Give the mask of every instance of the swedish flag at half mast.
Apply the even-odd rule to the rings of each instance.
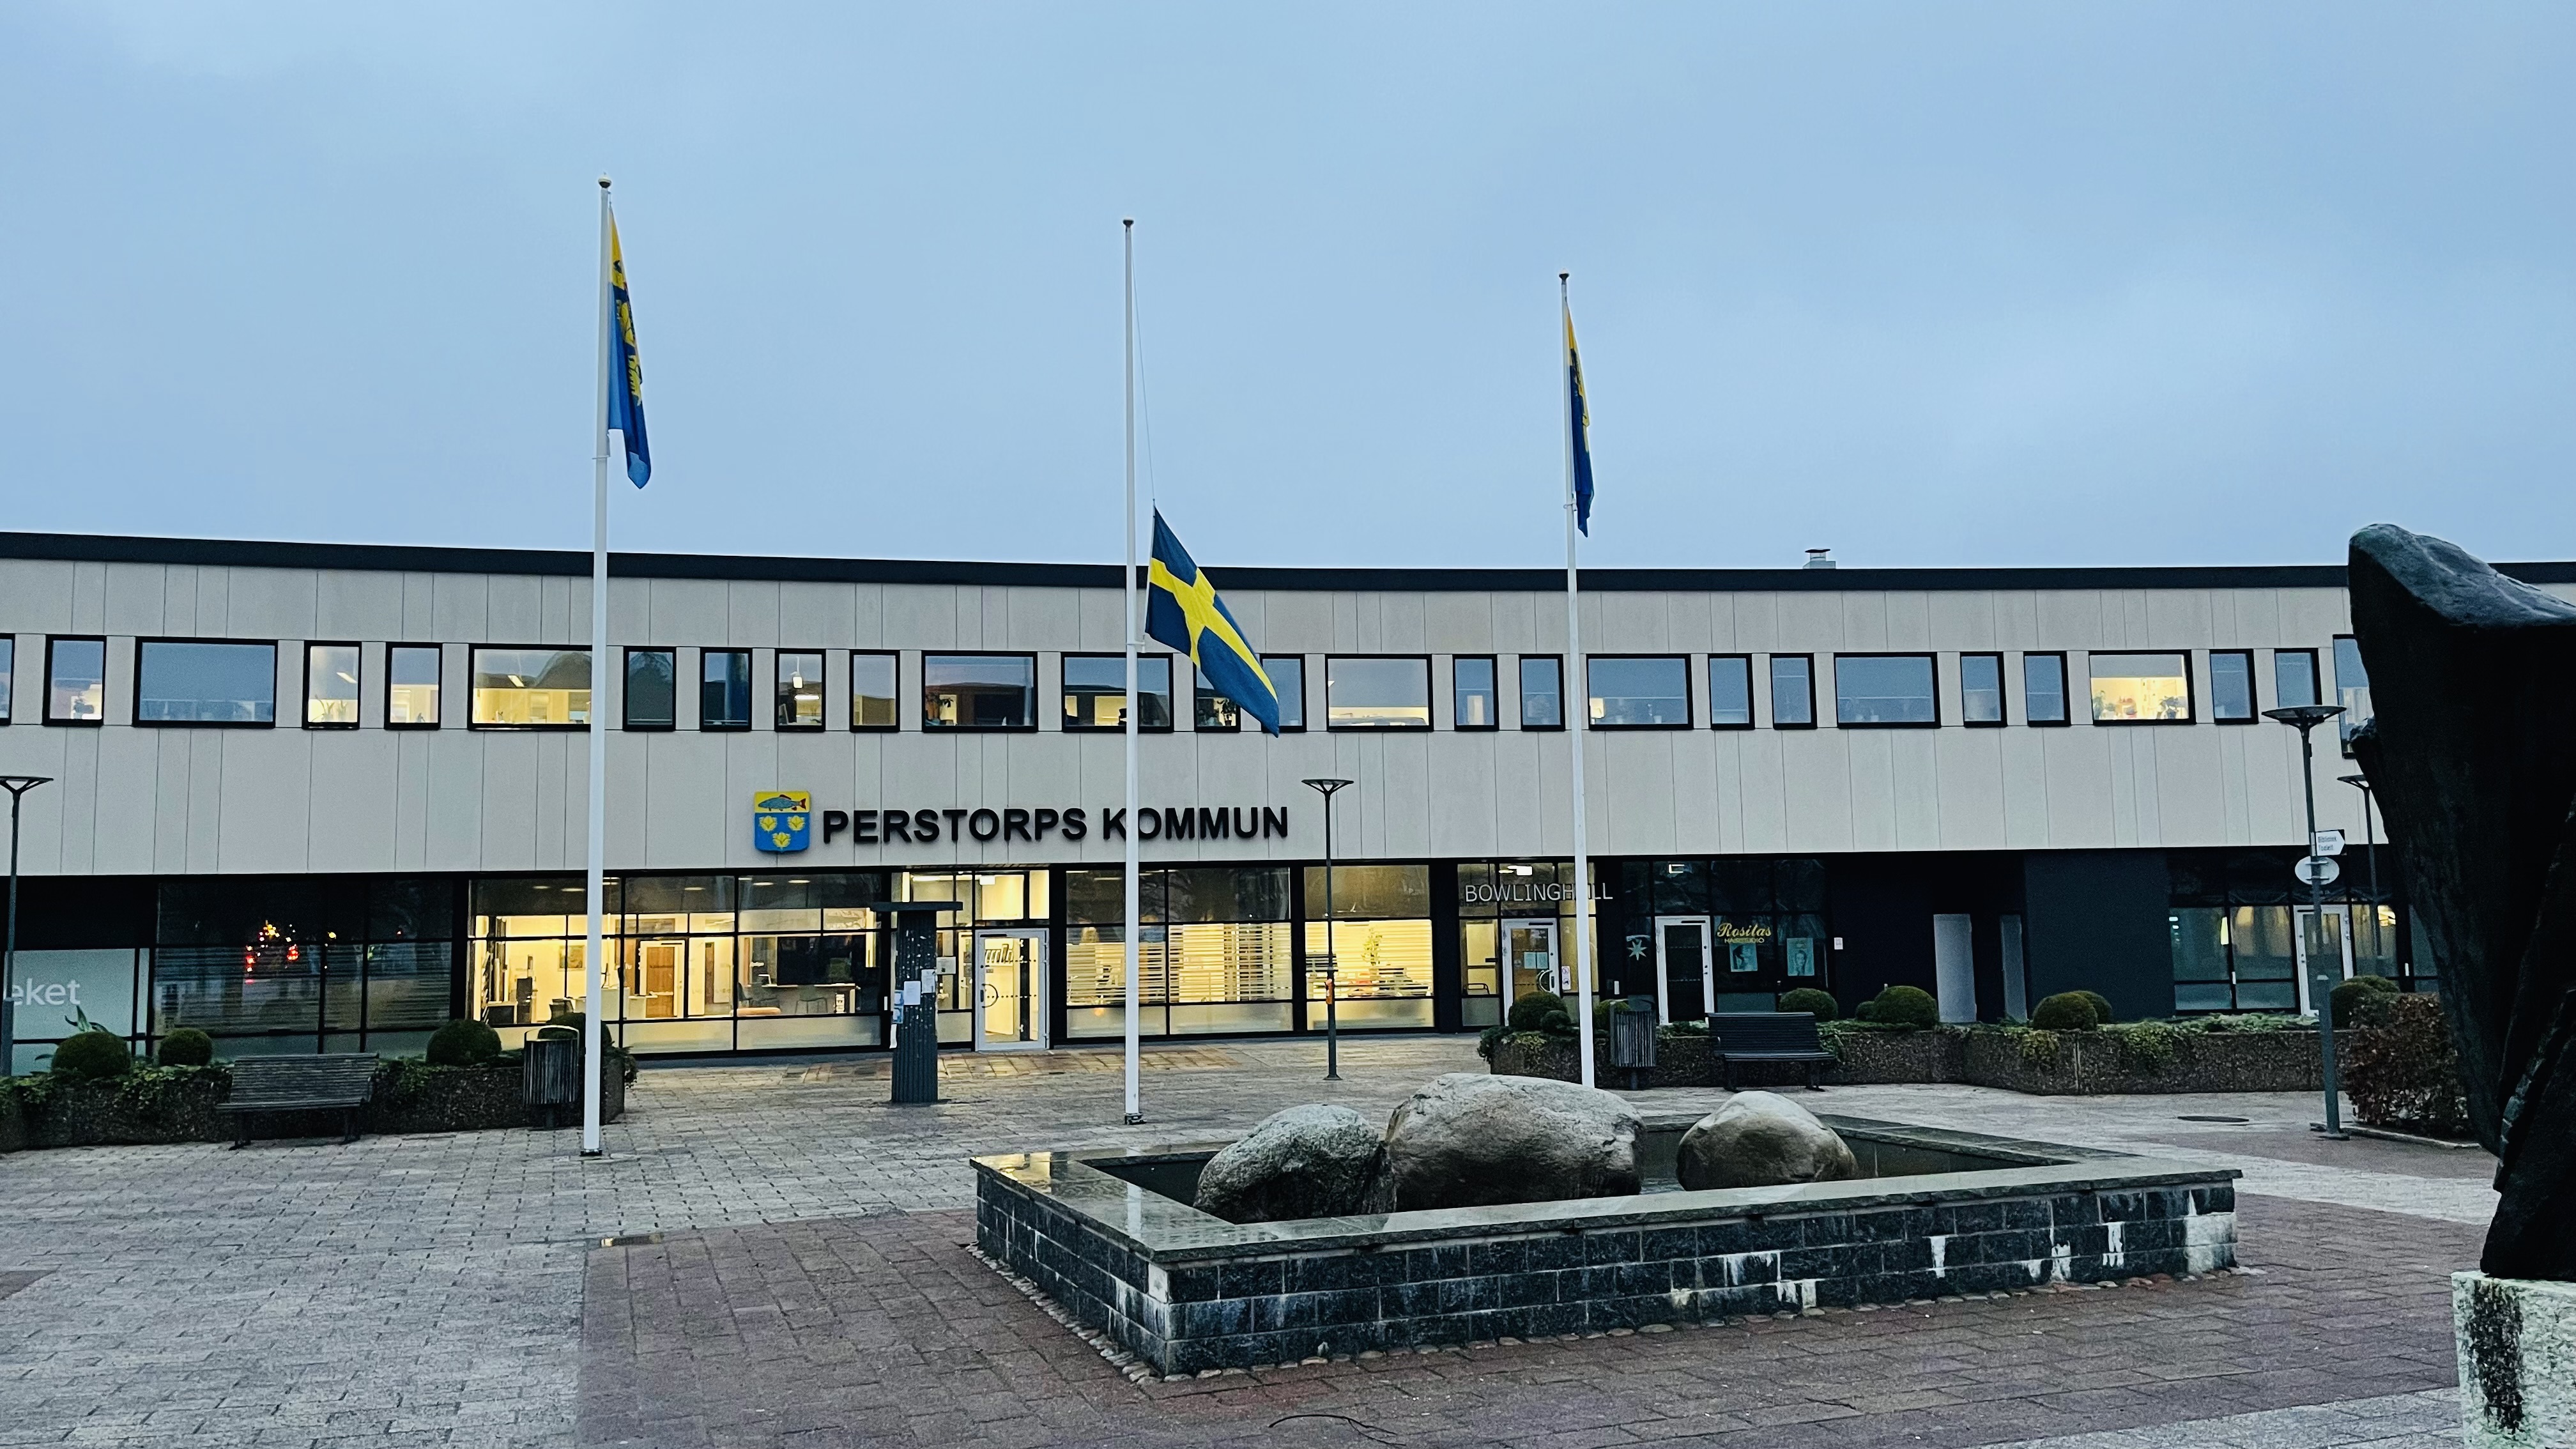
[[[651,468],[641,392],[641,374],[631,302],[613,215],[609,220],[611,267],[611,370],[608,382],[607,428],[619,431],[623,439],[628,475],[639,489],[649,481]]]
[[[1279,733],[1279,703],[1275,688],[1261,666],[1259,657],[1217,594],[1212,580],[1193,561],[1156,510],[1148,582],[1147,635],[1190,657],[1217,690],[1274,735]]]

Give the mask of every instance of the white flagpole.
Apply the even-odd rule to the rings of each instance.
[[[1123,887],[1125,1123],[1143,1122],[1140,1101],[1140,899],[1138,827],[1139,793],[1139,646],[1136,577],[1136,460],[1133,269],[1133,218],[1122,221],[1124,244],[1125,408],[1125,563],[1121,580],[1125,611],[1125,814]]]
[[[1586,823],[1583,739],[1589,725],[1588,671],[1580,642],[1577,545],[1578,536],[1574,465],[1574,430],[1580,423],[1574,411],[1570,342],[1560,342],[1566,356],[1560,367],[1564,414],[1566,585],[1568,628],[1568,675],[1561,685],[1565,711],[1576,716],[1566,722],[1571,751],[1571,789],[1575,885],[1578,895],[1575,945],[1580,1078],[1585,1087],[1595,1086],[1594,1011],[1593,914]],[[1570,341],[1569,273],[1561,272],[1561,330]]]
[[[589,989],[584,1020],[583,1157],[601,1156],[601,1082],[603,1019],[608,993],[603,948],[606,746],[602,683],[607,659],[608,579],[608,410],[613,325],[611,236],[613,225],[609,177],[600,176],[600,258],[597,386],[595,390],[594,527],[592,574],[587,838],[585,967]]]

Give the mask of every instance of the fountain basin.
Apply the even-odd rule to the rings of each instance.
[[[1671,1182],[1672,1149],[1699,1113],[1646,1112],[1639,1153],[1647,1190],[1630,1196],[1233,1225],[1190,1206],[1198,1170],[1225,1142],[976,1157],[978,1243],[984,1253],[1165,1375],[1442,1343],[1522,1338],[2161,1274],[2203,1273],[2234,1264],[2234,1169],[1829,1115],[1870,1176],[1830,1184],[1688,1192]]]

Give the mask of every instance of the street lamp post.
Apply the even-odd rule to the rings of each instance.
[[[1337,985],[1338,960],[1335,952],[1333,814],[1333,796],[1354,782],[1340,778],[1307,778],[1303,783],[1319,792],[1324,799],[1325,848],[1324,852],[1327,940],[1324,969],[1327,1011],[1328,1080],[1338,1080]]]
[[[2321,1130],[2328,1140],[2346,1140],[2340,1125],[2339,1090],[2331,993],[2333,984],[2340,980],[2339,959],[2329,974],[2320,976],[2323,939],[2324,870],[2316,851],[2317,836],[2311,730],[2343,712],[2341,707],[2313,704],[2265,710],[2266,716],[2299,730],[2307,826],[2307,853],[2300,870],[2310,886],[2311,916],[2307,955],[2308,972],[2316,1000],[2321,1046],[2325,1120]]]
[[[20,808],[25,793],[49,781],[51,777],[0,775],[0,788],[5,788],[11,795],[9,872],[5,955],[0,955],[0,1078],[14,1074],[15,1011],[11,992],[17,988],[15,961],[18,919],[18,895]]]

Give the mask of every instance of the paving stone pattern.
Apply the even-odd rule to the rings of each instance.
[[[1537,1441],[1562,1449],[1691,1433],[1693,1426],[1846,1419],[1884,1393],[1932,1395],[1891,1442],[1977,1444],[2448,1387],[2447,1272],[2470,1264],[2492,1195],[2482,1182],[2413,1166],[2435,1150],[2355,1141],[2328,1163],[2288,1152],[2315,1104],[2277,1098],[2029,1099],[1973,1088],[1844,1088],[1815,1100],[1836,1111],[2100,1146],[2138,1146],[2197,1132],[2249,1174],[2238,1198],[2248,1261],[2274,1268],[2271,1277],[1988,1303],[1320,1366],[1255,1385],[1242,1375],[1141,1390],[970,1254],[971,1156],[1048,1145],[1146,1146],[1226,1135],[1297,1101],[1341,1102],[1380,1117],[1431,1074],[1478,1066],[1466,1038],[1348,1041],[1341,1084],[1322,1083],[1319,1042],[1175,1048],[1146,1082],[1147,1125],[1123,1127],[1116,1052],[1053,1053],[957,1068],[937,1107],[891,1109],[872,1062],[767,1062],[645,1072],[600,1164],[582,1165],[572,1134],[505,1131],[325,1142],[76,1149],[0,1156],[0,1445],[561,1445],[574,1437],[688,1443],[695,1426],[741,1419],[739,1442],[857,1442],[826,1426],[866,1411],[869,1443],[1367,1443],[1380,1421],[1417,1425],[1407,1443]],[[2338,1285],[2288,1262],[2311,1237],[2340,1234],[2367,1250],[2369,1270]],[[2244,1129],[2175,1123],[2184,1112],[2249,1116]],[[599,1250],[600,1237],[657,1233],[664,1243]],[[2204,1374],[2188,1395],[2154,1387],[2184,1371]],[[1658,1091],[1658,1108],[1720,1099]],[[1972,1409],[1987,1382],[2016,1390]],[[763,1355],[726,1363],[743,1341]]]

